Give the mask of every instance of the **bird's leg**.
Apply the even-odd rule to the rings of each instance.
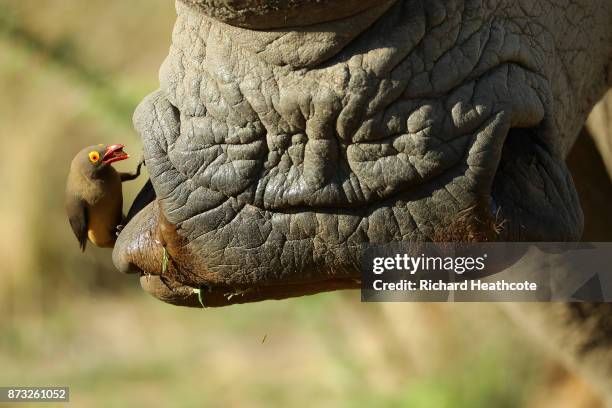
[[[144,159],[144,155],[143,155],[137,165],[136,171],[133,173],[123,172],[119,172],[120,177],[122,182],[136,179],[140,174],[140,171],[143,164],[145,164],[146,166]]]

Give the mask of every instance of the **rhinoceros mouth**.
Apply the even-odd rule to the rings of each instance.
[[[360,278],[361,258],[368,245],[413,241],[570,240],[578,238],[582,223],[579,204],[569,175],[557,147],[560,131],[549,79],[541,73],[542,59],[537,47],[506,30],[503,22],[462,25],[440,13],[426,13],[427,2],[396,3],[363,26],[368,34],[339,38],[335,29],[322,34],[306,30],[288,35],[324,35],[330,45],[311,53],[289,47],[278,32],[248,32],[219,23],[189,9],[181,9],[170,54],[160,71],[161,89],[146,97],[134,114],[135,126],[143,138],[146,162],[157,198],[133,218],[119,235],[112,258],[120,270],[161,277],[149,289],[160,296],[194,300],[192,290],[211,289],[213,303],[231,303],[320,291],[327,287],[354,287]],[[481,8],[468,8],[474,22],[484,18]],[[396,26],[393,36],[385,35],[387,24]],[[435,56],[423,48],[432,44]]]
[[[317,191],[299,191],[293,197],[279,187],[270,189],[273,171],[261,172],[260,180],[232,197],[226,197],[206,211],[197,212],[177,224],[169,220],[174,193],[151,203],[126,226],[119,237],[114,254],[115,263],[121,271],[141,273],[143,286],[162,299],[178,304],[216,306],[301,295],[327,290],[358,287],[360,277],[361,255],[368,245],[412,240],[461,241],[496,240],[575,240],[580,229],[581,216],[571,179],[553,143],[555,129],[549,124],[546,104],[528,105],[525,88],[517,93],[525,98],[515,104],[510,96],[504,103],[463,107],[465,115],[460,114],[459,102],[451,104],[451,117],[447,123],[461,124],[453,133],[458,146],[444,150],[441,136],[433,135],[438,144],[423,143],[425,157],[430,151],[442,158],[446,151],[454,158],[447,165],[441,160],[409,182],[395,184],[397,189],[387,188],[393,179],[401,181],[403,173],[392,165],[380,166],[378,176],[387,182],[386,188],[370,189],[369,194],[339,195],[316,196]],[[152,158],[163,171],[153,173],[153,185],[166,182],[172,171],[172,146],[179,146],[175,141],[161,147],[165,154]],[[159,103],[168,103],[158,95],[150,104],[156,111],[167,112],[175,118],[173,106],[160,110]],[[356,174],[361,170],[346,153],[333,163],[341,161]],[[164,246],[169,256],[167,269],[162,267]],[[266,200],[266,191],[276,192],[275,200]],[[197,196],[197,189],[185,202],[187,206]],[[428,129],[441,126],[430,119]],[[367,144],[389,142],[384,139]],[[379,154],[384,147],[372,149]],[[408,158],[405,163],[418,163]]]

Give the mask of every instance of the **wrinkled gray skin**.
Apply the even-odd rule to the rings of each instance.
[[[612,3],[608,0],[410,0],[357,2],[294,0],[289,2],[190,0],[176,3],[178,15],[169,54],[160,71],[160,89],[144,99],[134,114],[134,123],[143,140],[146,162],[158,198],[128,223],[118,239],[113,256],[119,270],[150,275],[140,279],[145,290],[168,302],[193,306],[199,304],[192,288],[205,290],[204,303],[212,306],[297,295],[358,286],[363,245],[416,240],[531,240],[564,241],[580,239],[583,219],[578,198],[564,160],[593,105],[610,86],[612,75]],[[171,258],[161,280],[163,246]],[[561,332],[568,327],[560,317],[550,323]]]

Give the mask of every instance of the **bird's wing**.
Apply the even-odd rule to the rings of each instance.
[[[67,198],[66,206],[70,224],[73,231],[79,242],[79,245],[82,251],[84,251],[87,243],[88,225],[88,213],[86,204],[80,199],[76,197]]]

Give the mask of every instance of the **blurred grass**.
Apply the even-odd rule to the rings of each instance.
[[[518,352],[511,346],[516,340],[510,331],[484,333],[476,342],[473,335],[482,323],[495,321],[499,316],[492,312],[479,323],[470,322],[470,316],[479,307],[458,308],[454,305],[432,306],[440,312],[452,312],[454,323],[440,327],[438,322],[415,328],[432,337],[417,346],[424,355],[440,347],[451,347],[448,360],[436,363],[436,356],[425,357],[435,362],[424,369],[415,369],[409,358],[399,367],[388,363],[404,353],[404,345],[389,332],[383,337],[376,328],[401,323],[411,305],[395,305],[385,312],[373,305],[360,305],[356,293],[342,295],[332,294],[280,302],[268,302],[207,311],[172,308],[137,293],[128,299],[108,296],[73,299],[58,306],[54,313],[15,325],[0,341],[2,349],[9,348],[13,353],[0,353],[0,364],[11,369],[0,371],[0,383],[25,385],[46,384],[67,384],[71,386],[72,404],[81,407],[131,406],[135,407],[246,406],[254,407],[287,406],[355,407],[370,406],[393,407],[521,407],[538,378],[539,365],[526,348]],[[431,305],[418,305],[421,314]],[[465,330],[457,334],[455,324]]]
[[[138,95],[123,95],[112,81],[112,77],[106,73],[101,71],[99,66],[86,63],[79,55],[74,42],[70,36],[65,36],[57,40],[45,41],[19,19],[18,14],[5,4],[0,4],[0,32],[2,36],[16,46],[21,47],[23,51],[33,57],[38,57],[53,68],[81,83],[80,85],[93,93],[93,98],[101,107],[118,125],[129,126],[127,119],[138,101]]]
[[[0,141],[4,153],[0,165],[3,180],[3,198],[0,202],[0,224],[8,233],[0,234],[0,253],[3,265],[0,269],[0,385],[70,385],[72,406],[188,407],[205,406],[254,407],[285,406],[358,407],[521,407],[546,375],[546,362],[490,305],[361,305],[356,292],[323,294],[318,296],[204,311],[176,308],[157,301],[140,292],[136,278],[119,274],[112,266],[109,251],[91,246],[82,254],[64,216],[63,203],[64,182],[73,153],[90,144],[121,142],[137,158],[141,143],[131,127],[131,114],[139,100],[157,87],[157,70],[167,52],[174,15],[171,0],[91,1],[65,0],[0,0]],[[125,186],[126,203],[144,182],[144,178]],[[135,161],[118,164],[121,170],[131,169]]]

